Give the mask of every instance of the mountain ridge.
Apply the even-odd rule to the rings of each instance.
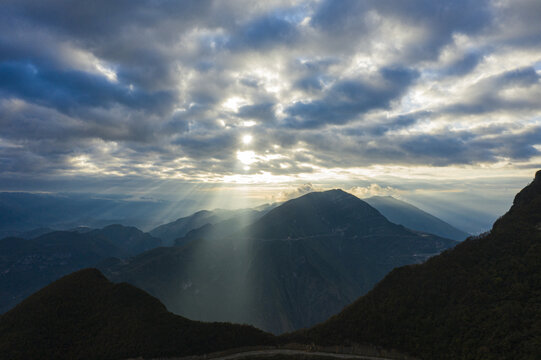
[[[541,171],[537,171],[533,182],[517,194],[509,211],[495,222],[491,232],[467,240],[422,264],[406,266],[393,270],[366,295],[358,299],[330,319],[310,329],[287,335],[286,339],[290,341],[314,342],[319,344],[368,343],[426,358],[451,359],[507,359],[511,358],[532,359],[538,358],[541,341],[541,290]]]
[[[249,236],[257,238],[269,237],[279,239],[290,237],[290,238],[328,234],[338,231],[346,231],[350,230],[339,226],[356,225],[355,231],[372,221],[378,225],[387,221],[378,211],[353,195],[339,189],[334,189],[321,192],[312,192],[286,202],[270,211],[252,225],[248,232]],[[360,224],[352,224],[351,221],[360,221]]]
[[[368,198],[362,199],[377,209],[391,222],[402,225],[408,228],[436,235],[454,240],[462,241],[471,235],[455,227],[433,215],[408,203],[390,196],[375,196]]]

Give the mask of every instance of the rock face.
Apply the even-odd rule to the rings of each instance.
[[[391,222],[402,225],[410,229],[416,230],[455,240],[460,241],[464,240],[471,235],[458,229],[438,218],[408,203],[394,198],[390,196],[375,196],[364,200],[379,211]]]
[[[541,171],[536,174],[535,180],[517,195],[509,212],[496,221],[490,233],[476,238],[471,238],[421,265],[406,266],[393,271],[370,292],[324,323],[306,331],[293,334],[287,341],[303,341],[327,344],[341,344],[345,342],[368,343],[395,349],[428,359],[538,359],[541,346],[541,242]]]
[[[251,327],[219,323],[200,323],[169,313],[159,301],[141,290],[127,284],[112,284],[97,269],[85,269],[69,275],[53,283],[31,296],[9,312],[0,317],[0,352],[2,358],[14,360],[23,359],[120,359],[141,357],[150,358],[193,355],[250,345],[264,345],[273,341],[271,336]]]
[[[422,262],[428,257],[456,245],[454,241],[416,232],[391,223],[370,205],[352,195],[339,190],[311,193],[287,202],[269,212],[254,223],[229,236],[220,237],[209,229],[204,229],[183,247],[155,249],[142,254],[129,261],[107,264],[101,269],[113,281],[126,281],[147,291],[161,300],[169,310],[192,319],[211,321],[228,321],[251,324],[268,331],[279,333],[309,326],[326,319],[366,292],[396,266]]]

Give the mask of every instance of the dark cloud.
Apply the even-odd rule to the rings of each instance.
[[[341,62],[337,59],[331,58],[326,58],[322,59],[296,59],[291,65],[291,72],[296,75],[297,79],[293,84],[293,87],[300,89],[306,92],[316,94],[321,91],[330,83],[335,80],[333,76],[329,75],[330,68],[334,65],[337,65]]]
[[[449,130],[431,133],[419,133],[415,134],[401,133],[375,135],[368,125],[366,131],[360,131],[355,129],[347,130],[330,129],[306,132],[297,139],[302,143],[311,144],[311,156],[302,160],[314,162],[323,167],[341,167],[368,166],[375,163],[388,165],[397,164],[442,166],[496,162],[503,157],[514,161],[523,161],[541,154],[537,148],[541,143],[541,126],[520,127],[511,132],[508,127],[494,128],[482,128],[475,131],[464,130],[458,131]]]
[[[294,85],[297,88],[299,88],[307,92],[316,92],[323,90],[324,84],[324,82],[321,75],[317,75],[315,76],[310,76],[304,77],[296,81]]]
[[[92,106],[109,107],[118,104],[135,109],[143,109],[159,113],[167,110],[172,104],[175,99],[175,94],[167,91],[149,92],[138,89],[132,89],[113,83],[103,76],[73,70],[69,71],[43,67],[29,63],[21,63],[5,62],[0,64],[0,76],[2,80],[0,88],[5,97],[15,97],[40,104],[53,107],[64,112],[68,112],[80,107]]]
[[[492,22],[490,0],[456,0],[434,1],[418,0],[403,2],[405,1],[380,0],[374,1],[336,0],[324,0],[321,4],[312,18],[313,26],[325,32],[329,32],[335,36],[346,36],[351,39],[355,36],[373,37],[379,26],[384,26],[381,19],[385,19],[409,26],[424,28],[426,34],[409,48],[405,50],[404,56],[416,59],[433,59],[437,57],[441,48],[451,41],[453,35],[457,33],[474,34],[480,32]]]
[[[259,49],[278,44],[284,46],[290,45],[297,40],[299,34],[295,24],[277,15],[268,15],[252,20],[238,29],[228,46],[233,49],[241,49],[246,48],[255,49]]]
[[[120,64],[118,73],[119,79],[135,86],[144,86],[155,90],[170,86],[174,77],[176,65],[169,46],[176,43],[183,32],[188,30],[198,21],[207,17],[212,8],[212,1],[162,1],[158,3],[143,0],[110,2],[102,0],[83,5],[63,0],[56,0],[45,3],[40,1],[23,0],[6,2],[10,17],[9,23],[14,25],[11,31],[26,33],[35,30],[49,34],[60,42],[72,43],[91,52],[98,57],[113,64]]]
[[[541,44],[541,38],[539,35],[541,32],[541,22],[539,22],[539,15],[541,12],[541,3],[536,0],[517,0],[513,1],[500,2],[494,10],[494,18],[496,19],[498,30],[504,33],[500,40],[504,44],[523,49],[526,48],[538,46]]]
[[[260,103],[262,104],[249,105],[243,106],[239,108],[237,115],[242,118],[251,119],[256,119],[261,120],[267,122],[273,122],[275,119],[275,109],[274,111],[275,103]]]
[[[376,137],[383,136],[388,132],[408,128],[416,124],[420,120],[428,118],[431,112],[425,111],[415,113],[382,119],[378,119],[372,123],[364,123],[358,126],[346,128],[340,132],[346,136],[362,136],[367,135]]]
[[[454,76],[459,76],[467,74],[474,70],[477,65],[481,62],[484,57],[483,53],[469,53],[454,62],[443,71],[443,75]]]
[[[376,109],[385,109],[389,107],[391,102],[398,99],[402,95],[418,76],[416,71],[403,68],[383,68],[374,79],[355,79],[339,81],[332,86],[325,95],[323,99],[310,102],[297,102],[285,110],[289,117],[285,121],[284,126],[294,128],[315,128],[330,124],[344,124],[354,119],[361,114]]]
[[[443,112],[458,114],[481,114],[495,112],[504,110],[509,111],[521,112],[541,109],[541,104],[538,100],[539,95],[541,95],[541,76],[531,67],[520,68],[482,79],[470,87],[465,94],[463,102],[458,102],[443,109]],[[505,92],[528,89],[527,94],[519,97],[510,98],[505,95]]]
[[[168,21],[175,21],[177,28],[188,27],[208,13],[214,1],[200,0],[185,0],[181,2],[167,0],[156,3],[151,1],[139,0],[134,1],[128,0],[113,1],[99,0],[84,4],[74,3],[68,0],[55,0],[45,3],[38,0],[7,0],[5,3],[12,14],[31,21],[32,23],[52,29],[64,34],[71,34],[80,40],[87,39],[95,44],[101,41],[106,42],[113,37],[134,31],[153,28],[161,24],[168,25]]]
[[[238,146],[239,139],[230,132],[224,132],[220,134],[200,135],[188,133],[176,139],[173,143],[180,146],[183,152],[190,157],[197,160],[206,159],[211,159],[209,158],[224,160],[231,158],[235,151],[235,147]]]

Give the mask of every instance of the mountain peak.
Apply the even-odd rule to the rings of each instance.
[[[331,193],[342,194],[346,194],[350,195],[350,194],[343,190],[339,188],[336,188],[334,189],[327,190],[322,192],[325,193]]]
[[[312,192],[286,202],[268,213],[250,227],[249,233],[255,238],[296,238],[341,232],[361,233],[367,229],[388,223],[387,219],[375,209],[365,202],[351,194],[339,189],[320,192]]]
[[[304,195],[304,196],[308,195],[312,195],[323,194],[330,195],[334,194],[336,195],[340,194],[345,195],[343,194],[352,195],[339,188],[335,188],[335,189],[326,190],[322,191],[316,191],[310,192]]]
[[[317,191],[309,193],[294,199],[288,201],[295,201],[300,200],[306,197],[311,198],[318,199],[325,199],[334,201],[347,199],[351,199],[355,201],[360,199],[353,195],[341,189],[334,189],[323,191]]]

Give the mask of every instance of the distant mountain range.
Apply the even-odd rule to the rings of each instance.
[[[9,237],[0,240],[0,313],[6,311],[32,293],[62,276],[85,267],[91,266],[109,257],[114,256],[122,258],[129,257],[160,245],[162,241],[133,227],[127,227],[119,225],[111,225],[101,229],[86,229],[82,232],[78,231],[53,231],[31,239]]]
[[[0,238],[10,236],[25,237],[22,233],[39,228],[51,228],[57,230],[66,230],[81,226],[99,228],[109,225],[119,223],[145,229],[154,227],[161,222],[174,218],[174,214],[189,213],[191,209],[198,208],[191,200],[174,201],[150,200],[133,200],[125,197],[112,195],[108,197],[97,194],[61,194],[10,192],[0,192]]]
[[[243,212],[250,212],[254,215],[258,214],[262,215],[280,204],[265,204],[252,209],[238,210],[213,210],[208,213],[207,209],[191,215],[184,215],[181,219],[157,228],[157,224],[163,224],[176,218],[180,214],[189,214],[191,209],[201,209],[200,205],[192,200],[185,199],[181,201],[166,200],[134,200],[119,195],[106,197],[96,194],[51,194],[29,193],[0,193],[0,238],[9,236],[20,237],[29,239],[44,234],[38,230],[68,230],[81,226],[98,228],[117,223],[137,227],[145,230],[155,228],[154,236],[162,238],[164,245],[172,245],[176,239],[183,236],[189,231],[202,226],[208,223],[212,224],[232,218]],[[406,224],[402,224],[407,227],[418,230],[425,231]],[[374,207],[378,208],[378,204],[373,203]],[[385,213],[383,208],[379,211]],[[34,231],[40,232],[35,235]]]
[[[19,236],[0,240],[5,255],[0,257],[0,313],[8,310],[31,293],[70,272],[100,263],[105,268],[118,265],[119,260],[134,256],[144,251],[160,246],[183,246],[195,240],[217,240],[232,236],[241,229],[245,229],[268,212],[281,204],[269,204],[253,209],[200,211],[172,222],[157,227],[148,234],[142,232],[135,228],[118,225],[108,226],[100,230],[82,226],[59,232],[49,227],[44,227],[26,231],[15,231]],[[20,213],[31,214],[35,212],[46,213],[42,208],[48,204],[57,204],[66,211],[72,209],[76,215],[84,204],[95,206],[101,202],[88,199],[76,199],[74,204],[69,205],[68,198],[27,194],[10,194],[12,200],[21,199],[21,207],[28,204],[29,208]],[[369,289],[374,280],[384,275],[390,268],[386,267],[374,274],[369,274],[360,289],[348,294],[347,300]],[[421,224],[428,218],[427,224],[432,219],[424,213],[418,220],[419,211],[410,211],[413,207],[403,207],[408,219],[418,219],[414,225]],[[309,231],[315,231],[319,225],[315,222],[303,224],[303,228]],[[422,260],[426,256],[421,254],[414,259],[407,260],[406,263]],[[179,251],[174,249],[163,249],[156,252],[173,253]],[[44,220],[47,215],[39,215],[36,221]],[[298,216],[306,209],[299,209]],[[107,260],[111,257],[119,258]]]
[[[499,219],[488,234],[469,239],[450,250],[430,259],[425,264],[402,267],[393,271],[370,292],[324,323],[309,330],[290,335],[285,341],[315,342],[321,344],[368,343],[399,350],[426,359],[538,359],[541,351],[541,172],[538,171],[533,182],[517,194],[509,212]]]
[[[455,245],[454,241],[410,230],[390,222],[370,205],[352,195],[338,189],[325,192],[308,194],[280,205],[240,231],[235,221],[203,226],[179,241],[184,245],[173,248],[158,248],[139,255],[134,258],[113,263],[109,261],[100,267],[109,278],[115,281],[125,281],[141,288],[160,299],[171,311],[193,319],[228,321],[251,324],[270,332],[279,333],[312,325],[327,318],[368,290],[394,267],[423,261],[427,258]]]
[[[390,196],[375,196],[364,200],[383,214],[391,222],[402,225],[408,228],[424,232],[459,241],[465,240],[470,234],[458,229],[438,218],[406,202],[394,198]]]

